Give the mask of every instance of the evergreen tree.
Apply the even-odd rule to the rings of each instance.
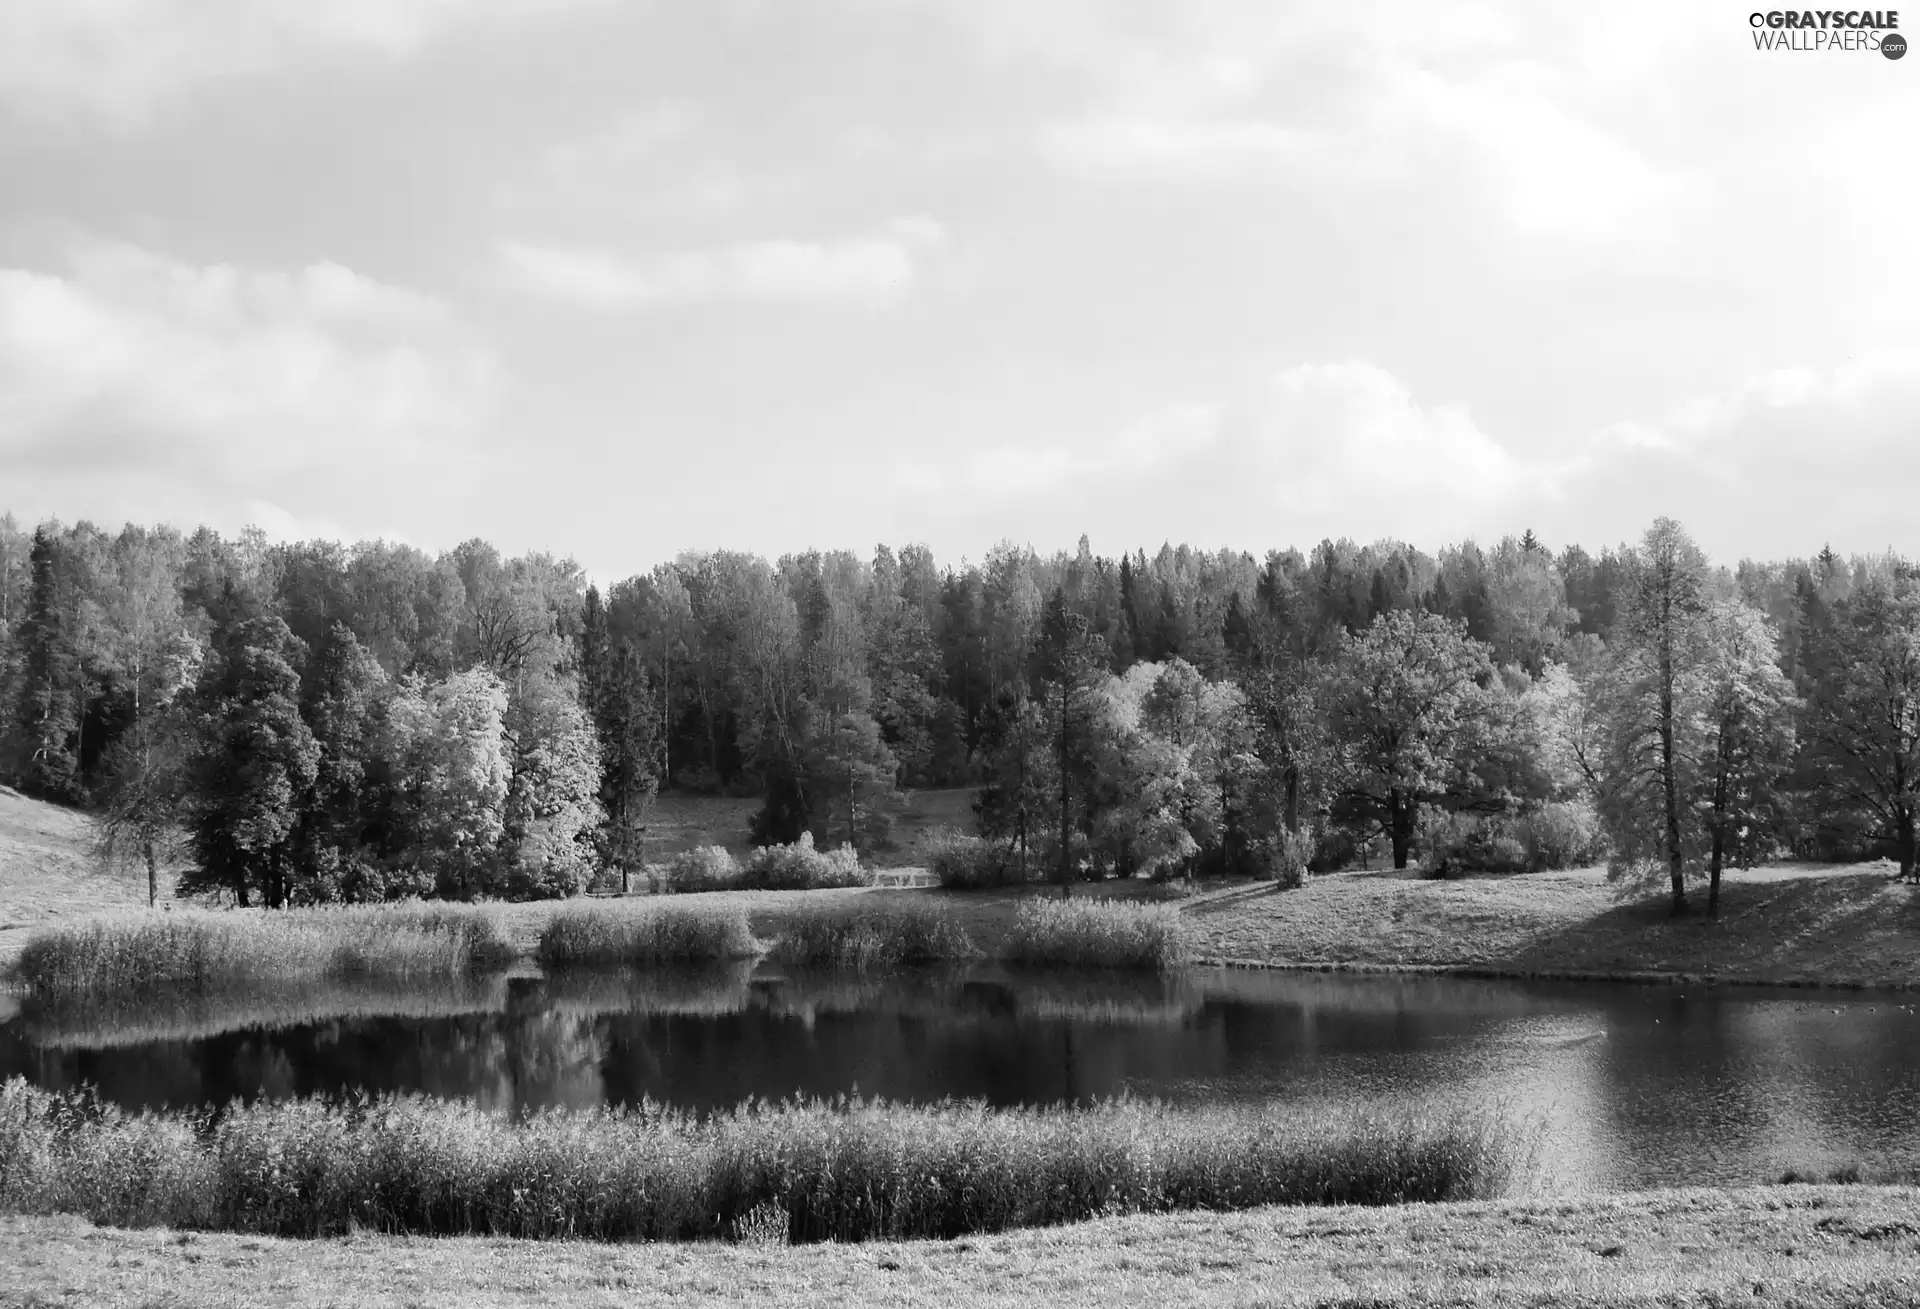
[[[270,617],[248,620],[224,636],[201,682],[198,738],[189,776],[187,822],[198,864],[180,878],[180,893],[229,892],[242,907],[256,894],[269,908],[285,906],[294,876],[295,833],[302,802],[318,778],[319,750],[300,712],[300,681],[295,669],[305,654],[282,620]]]
[[[74,618],[62,592],[61,544],[57,526],[43,525],[35,530],[29,557],[30,578],[26,611],[15,640],[20,664],[18,698],[14,716],[16,772],[29,792],[51,799],[77,803],[85,794],[80,755],[80,735],[84,705],[84,671]]]

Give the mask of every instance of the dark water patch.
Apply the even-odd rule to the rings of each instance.
[[[0,1026],[0,1071],[55,1090],[92,1084],[130,1109],[361,1092],[424,1092],[507,1113],[659,1102],[696,1110],[729,1107],[750,1097],[831,1096],[853,1092],[922,1104],[952,1097],[1005,1106],[1089,1101],[1122,1094],[1160,1098],[1182,1107],[1285,1104],[1321,1107],[1470,1096],[1546,1117],[1543,1170],[1553,1184],[1572,1187],[1756,1183],[1858,1161],[1876,1169],[1920,1168],[1920,1124],[1905,1107],[1920,1102],[1920,1004],[1830,992],[1611,986],[1411,976],[1193,970],[1170,974],[1032,972],[989,965],[884,972],[822,973],[746,963],[698,971],[573,972],[402,988],[326,988],[154,1001],[146,1012],[26,1003]]]

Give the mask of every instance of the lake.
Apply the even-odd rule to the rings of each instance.
[[[90,1084],[129,1109],[364,1090],[470,1097],[500,1113],[654,1100],[702,1110],[760,1096],[861,1094],[895,1099],[981,1098],[1002,1105],[1134,1095],[1176,1103],[1485,1100],[1546,1120],[1540,1184],[1554,1190],[1775,1181],[1783,1169],[1851,1162],[1920,1167],[1920,1004],[1910,995],[1542,983],[1202,969],[1171,977],[1017,972],[994,966],[866,977],[789,975],[763,964],[705,973],[500,975],[436,987],[363,985],[250,990],[245,996],[153,997],[103,1008],[0,997],[0,1071],[55,1089]]]

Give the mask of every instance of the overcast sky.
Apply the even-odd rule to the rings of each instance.
[[[471,536],[574,555],[601,579],[638,571],[690,547],[785,551],[925,541],[947,562],[1010,538],[1048,552],[1087,534],[1102,553],[1169,540],[1252,549],[1395,536],[1426,548],[1532,528],[1551,544],[1621,542],[1661,513],[1681,518],[1716,558],[1920,548],[1919,58],[1755,51],[1744,5],[1716,3],[1296,4],[1110,0],[5,0],[0,5],[0,506],[23,517],[263,526],[275,537],[388,535],[437,549]]]

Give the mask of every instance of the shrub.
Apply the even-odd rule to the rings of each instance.
[[[1007,947],[1007,959],[1022,963],[1170,969],[1186,963],[1191,953],[1187,922],[1176,907],[1105,900],[1056,900],[1035,898],[1024,901],[1019,907]]]
[[[320,1238],[360,1228],[382,1233],[616,1240],[779,1239],[807,1242],[944,1238],[1132,1213],[1241,1209],[1274,1204],[1379,1204],[1496,1198],[1519,1181],[1530,1144],[1526,1131],[1486,1110],[1401,1111],[1241,1107],[1178,1111],[1126,1099],[1083,1108],[995,1109],[976,1103],[911,1106],[852,1100],[749,1104],[705,1119],[646,1103],[635,1109],[538,1113],[520,1124],[483,1113],[473,1104],[411,1096],[328,1104],[310,1100],[231,1105],[215,1122],[200,1114],[125,1113],[84,1096],[41,1091],[16,1078],[0,1086],[0,1213],[76,1213],[94,1222]]]
[[[106,915],[37,930],[28,938],[15,965],[14,976],[31,991],[138,991],[157,986],[213,987],[262,979],[449,976],[508,963],[515,953],[495,912],[478,906],[412,903],[388,905],[266,910],[135,912]]]
[[[1431,876],[1445,876],[1453,872],[1469,870],[1497,873],[1517,873],[1531,870],[1530,855],[1508,820],[1430,810],[1423,813],[1415,842],[1421,853],[1421,866]]]
[[[1262,846],[1261,855],[1269,877],[1285,888],[1291,889],[1302,885],[1306,879],[1308,868],[1314,857],[1318,842],[1312,830],[1291,831],[1282,827]]]
[[[1008,853],[995,842],[949,829],[939,829],[929,835],[924,847],[927,866],[942,886],[951,889],[974,890],[1000,886],[1016,879]]]
[[[666,865],[665,881],[667,890],[675,892],[690,892],[735,889],[741,885],[741,868],[729,850],[717,845],[707,845],[682,851],[672,857]]]
[[[1529,867],[1535,871],[1575,867],[1598,860],[1601,854],[1601,829],[1591,805],[1555,802],[1516,820],[1513,825],[1516,836],[1525,849]]]
[[[713,961],[749,957],[758,951],[744,909],[735,906],[690,908],[612,900],[604,903],[573,903],[556,910],[542,930],[535,955],[548,968],[583,965],[643,965],[655,963]]]
[[[828,853],[816,850],[811,832],[804,832],[794,844],[756,847],[741,873],[741,885],[756,889],[825,889],[871,885],[874,879],[871,871],[861,867],[855,850],[846,844]]]
[[[775,958],[788,965],[859,968],[965,959],[977,953],[963,929],[946,913],[928,905],[905,905],[854,914],[819,911],[797,915],[788,921],[772,952]]]

